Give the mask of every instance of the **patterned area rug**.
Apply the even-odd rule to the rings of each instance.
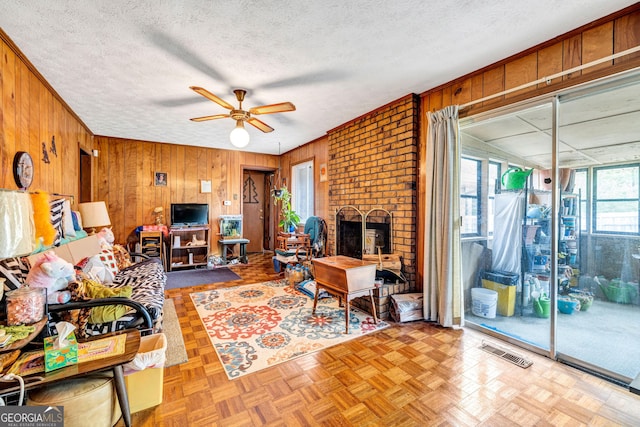
[[[339,307],[337,298],[326,298],[319,301],[315,316],[312,315],[313,299],[291,288],[285,279],[255,284],[200,292],[190,294],[195,306],[228,377],[232,379],[332,346],[389,326],[383,320],[375,324],[371,315],[352,307],[350,314],[349,335],[345,334],[345,320],[344,307]]]

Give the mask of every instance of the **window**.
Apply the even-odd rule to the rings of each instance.
[[[593,169],[594,189],[594,194],[592,207],[593,211],[593,232],[639,234],[640,194],[639,184],[640,166],[639,164],[605,167],[598,167]]]
[[[587,169],[576,169],[575,174],[575,184],[573,189],[573,193],[580,195],[580,225],[581,231],[586,232],[588,231],[587,227],[588,223],[587,218],[587,200],[589,196],[587,189],[588,187],[587,183],[588,173]]]
[[[480,200],[479,196],[480,192],[481,161],[462,157],[461,162],[460,202],[460,213],[462,218],[461,235],[466,237],[480,235]]]
[[[292,166],[292,205],[293,209],[299,216],[302,223],[306,222],[309,217],[314,215],[314,183],[313,160],[309,160]]]

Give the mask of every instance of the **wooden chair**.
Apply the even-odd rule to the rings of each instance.
[[[289,233],[279,232],[276,238],[276,253],[275,258],[281,266],[286,266],[287,264],[294,265],[310,260],[312,255],[310,234],[300,233]],[[281,273],[285,270],[281,267],[277,272]]]

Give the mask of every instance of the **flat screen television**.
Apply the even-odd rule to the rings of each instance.
[[[209,209],[209,205],[204,203],[171,203],[171,222],[172,226],[186,226],[205,225],[209,223],[209,219],[208,215]]]

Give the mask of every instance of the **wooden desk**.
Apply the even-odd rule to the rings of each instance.
[[[333,257],[315,258],[312,261],[314,268],[314,275],[316,283],[316,289],[312,314],[315,314],[319,294],[320,284],[328,292],[338,296],[344,301],[346,326],[345,333],[349,334],[350,301],[354,298],[362,296],[369,295],[371,302],[374,321],[377,325],[377,316],[372,292],[375,287],[375,280],[376,264],[361,260],[344,256],[331,256]]]
[[[63,380],[82,377],[88,374],[112,369],[114,376],[114,382],[125,426],[131,427],[131,416],[129,408],[128,397],[124,378],[122,365],[132,360],[138,351],[140,344],[140,331],[136,329],[129,330],[119,331],[92,337],[88,341],[104,338],[115,335],[123,334],[127,335],[124,353],[113,356],[81,363],[69,366],[49,372],[42,372],[24,376],[25,391]],[[19,382],[0,382],[0,396],[4,396],[19,393],[20,389]]]
[[[240,254],[239,258],[241,263],[248,264],[248,258],[246,252],[246,246],[250,241],[249,239],[239,238],[237,239],[221,239],[218,241],[221,246],[222,258],[225,264],[227,264],[227,250],[229,249],[233,250],[233,248],[237,243],[240,247]]]

